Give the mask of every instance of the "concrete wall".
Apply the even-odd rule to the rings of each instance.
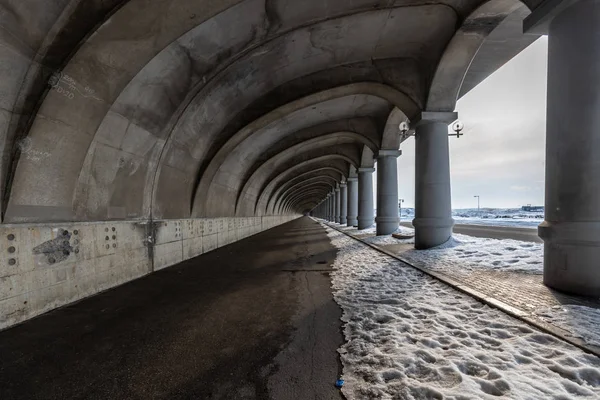
[[[0,330],[51,310],[178,263],[258,233],[297,218],[297,216],[266,216],[263,217],[192,219],[150,221],[124,221],[85,223],[45,224],[17,224],[0,226]]]

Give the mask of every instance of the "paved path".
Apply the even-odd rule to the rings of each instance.
[[[543,243],[542,239],[539,238],[537,229],[533,228],[509,227],[494,226],[455,224],[453,230],[456,233],[483,238],[502,239],[511,239],[529,242]],[[407,222],[402,224],[403,226],[413,228],[412,223]]]
[[[337,251],[330,243],[323,228],[307,217],[297,220],[61,309],[0,333],[0,399],[340,399],[340,393],[332,386],[341,371],[337,350],[343,341],[340,326],[341,311],[331,296],[329,269]]]

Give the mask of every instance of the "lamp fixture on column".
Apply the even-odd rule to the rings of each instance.
[[[399,218],[401,219],[402,204],[404,201],[404,199],[399,199],[398,205],[399,207]]]
[[[465,134],[461,134],[461,133],[464,128],[464,125],[459,119],[452,124],[452,130],[456,133],[452,134],[449,134],[449,136],[455,136],[458,138]]]
[[[408,121],[404,121],[399,124],[399,129],[401,133],[402,140],[404,140],[414,134],[414,131],[412,134],[408,134],[410,128],[409,125]]]

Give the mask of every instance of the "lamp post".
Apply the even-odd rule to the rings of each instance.
[[[399,204],[398,202],[399,210],[399,217],[401,221],[401,216],[402,204],[404,201],[404,199],[399,199]]]
[[[478,206],[477,210],[478,208],[478,214],[480,210],[480,196],[478,195],[473,196],[476,197],[478,200]]]

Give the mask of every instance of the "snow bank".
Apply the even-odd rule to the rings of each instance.
[[[400,254],[403,259],[417,266],[442,272],[447,271],[472,271],[478,269],[485,269],[542,274],[543,270],[543,244],[525,242],[507,239],[500,240],[474,237],[458,234],[453,234],[453,238],[447,243],[436,248],[423,251],[408,249]],[[405,243],[414,243],[414,241],[405,241]]]
[[[491,399],[500,396],[509,399],[547,399],[598,398],[600,394],[600,359],[530,327],[480,303],[429,277],[332,229],[327,229],[332,242],[339,250],[331,280],[335,299],[343,310],[344,334],[347,342],[339,350],[344,368],[343,378],[346,382],[343,388],[344,395],[349,399]]]

